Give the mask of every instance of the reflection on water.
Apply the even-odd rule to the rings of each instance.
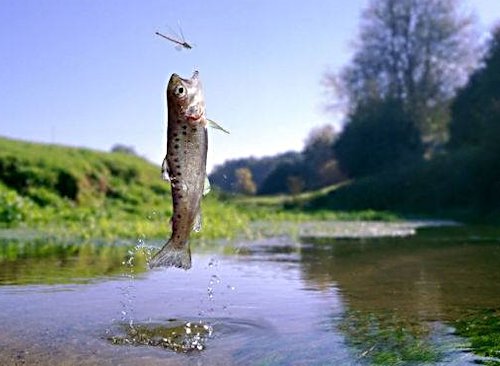
[[[446,337],[452,330],[439,325],[445,322],[455,326],[467,319],[481,318],[483,309],[500,309],[500,242],[496,234],[476,229],[471,232],[468,228],[428,229],[413,238],[383,240],[357,241],[324,239],[318,240],[308,239],[301,256],[305,280],[321,287],[327,287],[333,282],[338,284],[348,309],[338,324],[333,324],[345,333],[361,355],[370,357],[377,364],[393,364],[403,362],[435,362],[444,356],[440,342],[436,342],[435,337]],[[498,321],[490,320],[490,328],[483,327],[484,337],[492,337],[486,342],[496,344],[496,350],[500,349]],[[480,355],[500,357],[499,352],[495,355],[475,349]],[[468,332],[460,332],[466,337]]]
[[[500,238],[497,230],[461,227],[427,229],[412,237],[377,238],[350,240],[310,235],[312,224],[304,230],[296,229],[294,233],[307,231],[309,237],[297,242],[286,235],[247,242],[234,242],[228,250],[204,248],[204,254],[193,255],[193,269],[186,271],[173,269],[145,270],[149,251],[139,244],[117,245],[102,243],[59,243],[49,240],[4,240],[0,244],[0,364],[143,365],[399,365],[403,364],[472,365],[482,355],[482,361],[497,365],[500,351]]]
[[[474,239],[475,235],[462,228],[446,229],[428,229],[420,235],[411,238],[358,241],[327,240],[315,245],[308,245],[302,251],[301,259],[303,266],[305,279],[321,286],[328,286],[334,280],[344,291],[345,299],[353,309],[365,311],[389,311],[400,315],[411,314],[421,320],[452,320],[465,309],[497,307],[500,302],[500,241],[487,239],[483,240]]]
[[[0,239],[0,285],[45,284],[85,283],[93,279],[122,274],[124,269],[123,261],[128,261],[132,258],[136,263],[136,271],[143,272],[145,268],[147,252],[139,250],[131,252],[131,245],[111,245],[107,243],[94,243],[90,242],[78,243],[62,243],[52,239],[34,239],[27,241],[19,239]]]

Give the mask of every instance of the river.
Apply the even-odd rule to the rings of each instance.
[[[2,238],[0,244],[0,364],[5,365],[400,365],[473,365],[479,362],[499,363],[500,305],[500,232],[495,228],[458,226],[427,227],[429,223],[396,225],[376,223],[337,223],[305,223],[295,230],[293,224],[270,235],[257,235],[252,239],[221,242],[195,243],[193,250],[193,267],[188,271],[173,269],[146,270],[146,258],[162,243],[145,239],[132,243],[64,243],[52,238]]]

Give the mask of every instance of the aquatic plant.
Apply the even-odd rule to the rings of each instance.
[[[487,358],[480,363],[491,366],[500,366],[500,309],[486,309],[471,313],[454,322],[456,330],[456,334],[468,338],[470,342],[471,350],[476,354]]]

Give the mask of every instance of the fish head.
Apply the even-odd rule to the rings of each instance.
[[[182,78],[176,74],[172,75],[169,81],[167,89],[167,100],[168,108],[175,110],[181,119],[188,121],[191,125],[201,124],[206,125],[205,110],[205,103],[200,79],[198,71],[195,71],[190,79],[186,79]]]

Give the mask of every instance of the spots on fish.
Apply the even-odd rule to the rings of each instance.
[[[179,144],[175,144],[174,147],[175,149],[179,149],[180,145],[179,147]]]
[[[187,135],[187,132],[185,131],[182,132],[183,135]]]
[[[183,125],[182,128],[185,130],[187,130],[187,125]]]

